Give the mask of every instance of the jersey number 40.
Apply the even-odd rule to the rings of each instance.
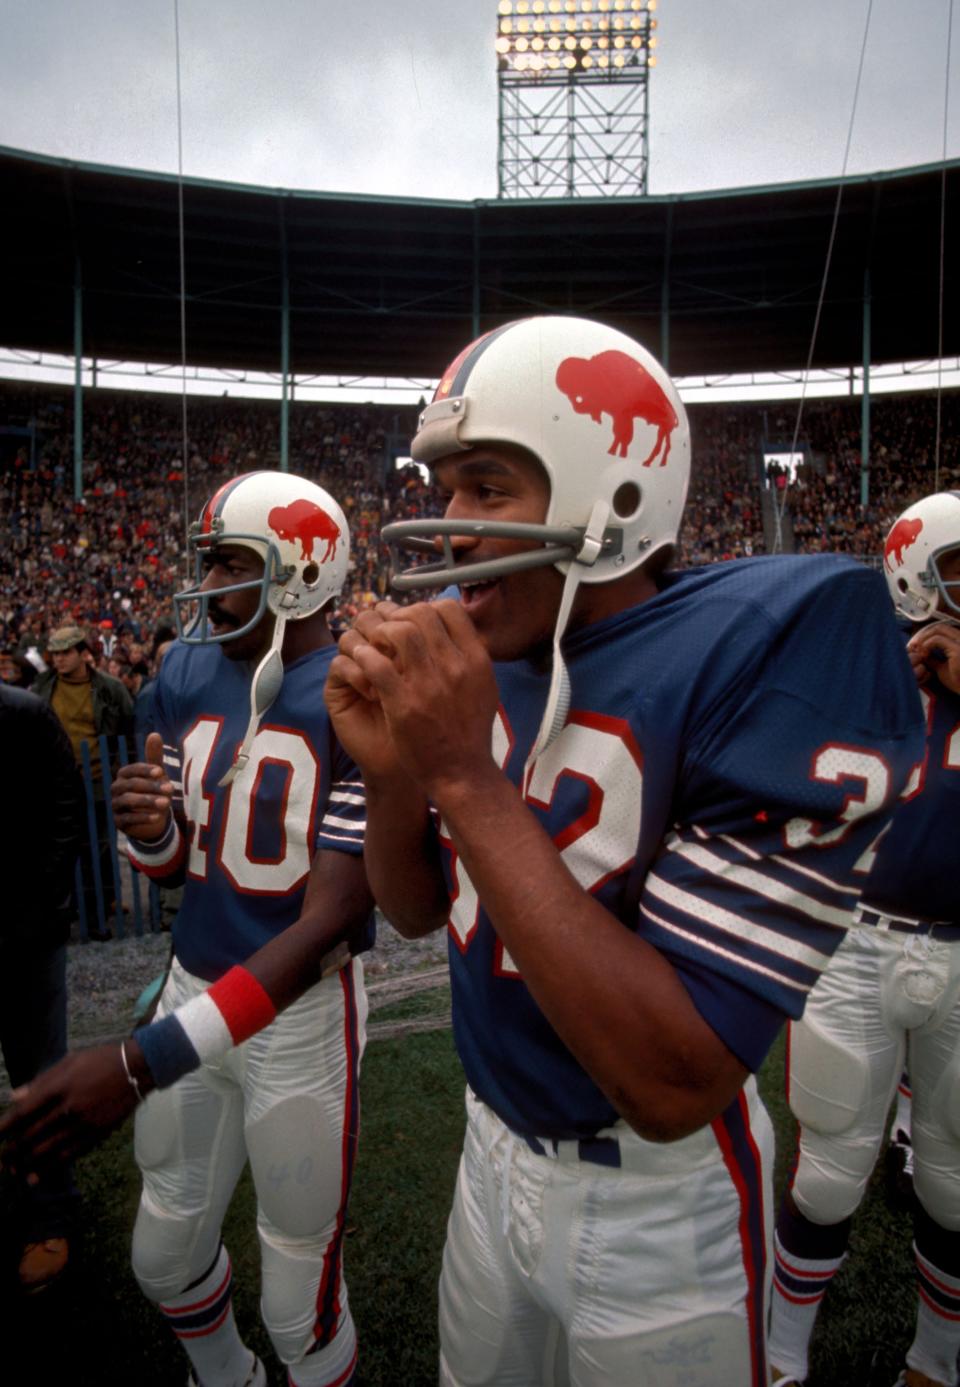
[[[200,717],[183,741],[183,786],[185,813],[192,827],[188,866],[189,875],[205,880],[210,850],[235,888],[247,894],[283,895],[298,888],[308,876],[310,865],[310,843],[320,781],[320,763],[306,736],[297,730],[262,725],[253,744],[248,765],[227,793],[216,847],[209,840],[213,798],[206,788],[210,765],[222,728],[223,719]],[[258,847],[257,827],[269,834],[269,847]],[[266,782],[268,774],[271,782],[268,796]]]

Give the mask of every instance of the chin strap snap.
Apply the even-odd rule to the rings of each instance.
[[[610,511],[610,507],[607,501],[601,499],[594,502],[581,546],[576,556],[576,562],[582,565],[593,566],[602,552],[603,540]]]

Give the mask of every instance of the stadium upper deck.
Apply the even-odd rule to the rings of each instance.
[[[678,375],[760,370],[798,370],[805,366],[839,189],[840,216],[813,366],[841,366],[862,362],[867,320],[872,362],[915,360],[937,356],[941,198],[945,194],[946,226],[955,225],[960,204],[960,160],[940,165],[827,181],[704,194],[591,200],[452,202],[319,194],[184,179],[187,359],[191,364],[280,371],[282,322],[286,320],[291,371],[432,378],[470,335],[531,311],[571,311],[602,317],[648,342]],[[4,346],[73,354],[77,303],[82,307],[82,354],[102,358],[158,362],[180,360],[180,280],[177,179],[0,149],[0,196],[7,211],[0,271]],[[960,355],[960,317],[947,314],[941,353]],[[960,273],[947,257],[943,302],[958,301]]]

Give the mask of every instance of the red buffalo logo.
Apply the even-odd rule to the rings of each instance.
[[[884,551],[884,559],[886,567],[891,570],[896,566],[903,565],[903,552],[913,544],[922,530],[923,526],[922,520],[918,518],[910,519],[902,518],[893,526],[886,540]]]
[[[589,414],[596,423],[601,423],[603,413],[610,414],[614,436],[608,452],[625,458],[634,435],[634,420],[640,419],[657,430],[654,447],[642,463],[647,467],[660,455],[660,466],[664,466],[669,455],[672,432],[680,421],[666,394],[642,364],[619,350],[603,351],[590,359],[571,357],[563,360],[557,370],[556,385],[568,397],[576,413]]]
[[[324,541],[326,546],[318,561],[322,563],[335,556],[336,545],[341,533],[340,528],[320,506],[306,499],[298,499],[286,506],[271,508],[268,517],[268,525],[284,540],[290,542],[298,541],[301,547],[300,560],[312,560],[314,541]]]

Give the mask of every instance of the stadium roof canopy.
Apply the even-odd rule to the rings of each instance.
[[[941,206],[955,238],[960,210],[960,160],[946,164],[836,180],[708,193],[639,198],[461,202],[310,193],[187,179],[183,183],[186,280],[186,355],[189,365],[280,371],[283,280],[289,295],[289,369],[298,374],[435,377],[471,335],[532,312],[566,311],[603,318],[632,332],[664,355],[666,331],[670,370],[679,376],[798,369],[805,367],[839,191],[840,212],[813,366],[850,366],[863,361],[865,275],[869,272],[870,358],[876,363],[937,357]],[[76,275],[82,279],[82,355],[103,360],[180,361],[180,283],[177,177],[88,165],[0,148],[0,196],[5,210],[0,340],[6,347],[74,354]],[[960,355],[960,313],[945,313],[942,354]],[[943,302],[960,303],[960,270],[947,256]]]

